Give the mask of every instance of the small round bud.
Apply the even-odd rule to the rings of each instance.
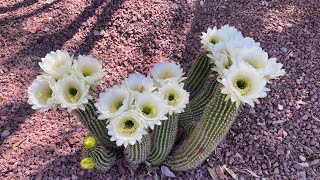
[[[80,164],[82,169],[87,170],[91,170],[95,167],[95,163],[92,158],[85,158],[81,160]]]
[[[84,140],[83,142],[85,147],[90,149],[91,148],[95,147],[96,145],[96,141],[95,137],[91,136],[87,136]]]

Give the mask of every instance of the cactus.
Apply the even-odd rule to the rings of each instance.
[[[93,160],[94,164],[94,167],[100,170],[108,170],[114,165],[118,155],[116,151],[111,151],[103,149],[101,146],[96,146],[92,148],[84,148],[83,154],[84,158],[83,160],[88,161]],[[93,165],[89,163],[91,166]]]
[[[211,67],[210,60],[207,56],[207,52],[203,52],[205,53],[202,53],[198,56],[193,68],[190,72],[185,82],[185,88],[189,93],[190,91],[190,100],[196,95],[203,86],[206,80],[206,78],[209,74]]]
[[[81,109],[76,110],[77,114],[78,115],[80,120],[90,131],[98,140],[101,144],[102,145],[107,148],[116,149],[117,147],[115,143],[116,142],[110,141],[110,137],[108,134],[106,126],[106,121],[104,120],[99,120],[97,119],[98,115],[97,116],[96,110],[94,106],[92,101],[89,102],[89,103],[85,105],[85,111],[79,110]]]
[[[136,144],[132,145],[129,144],[125,149],[124,154],[125,152],[125,157],[126,159],[131,165],[136,166],[145,161],[147,158],[150,152],[151,146],[151,141],[150,134],[149,134],[142,136],[141,142],[137,142]]]
[[[177,115],[173,114],[168,117],[168,119],[162,122],[161,126],[156,126],[153,132],[152,133],[152,141],[153,139],[152,145],[151,154],[148,158],[148,161],[153,164],[160,164],[166,157],[170,152],[174,143],[176,138],[178,122]]]
[[[210,155],[229,129],[233,122],[236,113],[236,108],[235,103],[233,103],[229,100],[225,102],[226,95],[220,94],[220,86],[216,86],[214,89],[214,95],[210,101],[206,106],[203,114],[192,133],[190,135],[182,144],[178,146],[176,150],[168,157],[165,163],[167,165],[173,170],[181,171],[182,170],[188,170],[194,168],[200,164]]]

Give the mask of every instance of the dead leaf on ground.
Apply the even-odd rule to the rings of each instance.
[[[17,150],[18,149],[18,145],[19,147],[21,143],[22,145],[22,142],[26,139],[21,139],[23,140],[20,140],[14,144],[13,143],[12,149]]]
[[[223,166],[223,167],[230,175],[234,180],[238,180],[238,178],[237,174],[234,173],[231,169],[227,168],[226,164],[224,165]]]
[[[216,172],[218,176],[222,179],[228,179],[226,175],[225,176],[224,171],[223,169],[219,164],[216,168]]]
[[[213,180],[219,180],[219,178],[217,174],[212,168],[208,167],[207,168],[210,175]]]
[[[176,177],[172,171],[166,166],[161,166],[161,170],[162,174],[163,174],[168,177],[174,177],[172,178]]]
[[[260,176],[259,176],[254,172],[253,171],[248,169],[244,169],[244,173],[248,174],[256,178],[260,178]]]

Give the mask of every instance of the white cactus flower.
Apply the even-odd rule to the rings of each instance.
[[[41,113],[42,112],[49,110],[51,107],[55,106],[56,101],[55,100],[54,91],[56,82],[55,81],[51,76],[39,75],[32,83],[28,88],[28,101],[27,101],[31,106],[32,104],[32,109],[39,109]]]
[[[152,92],[156,87],[154,86],[153,79],[149,77],[145,77],[145,76],[139,73],[134,73],[136,74],[130,74],[128,78],[124,79],[123,83],[124,87],[128,89],[128,91],[129,91],[135,95],[140,94],[138,93],[148,92]]]
[[[269,61],[269,67],[265,72],[265,77],[267,80],[268,81],[270,80],[280,78],[278,77],[283,76],[285,75],[285,71],[283,68],[282,70],[283,64],[279,63],[276,62],[276,58],[270,58]]]
[[[174,84],[168,83],[168,84],[159,89],[159,91],[162,96],[166,101],[167,99],[167,103],[169,110],[169,114],[171,115],[174,113],[179,113],[184,112],[184,109],[189,102],[189,92],[183,89],[184,84],[183,83],[179,84]]]
[[[62,108],[67,108],[68,112],[70,112],[73,110],[78,109],[85,110],[84,104],[88,103],[88,100],[93,98],[89,95],[89,90],[90,86],[86,85],[84,81],[79,79],[74,75],[69,75],[71,76],[66,76],[61,79],[57,81],[56,88],[56,94],[58,103],[60,104]]]
[[[111,137],[110,141],[116,141],[117,146],[122,146],[127,147],[128,144],[134,145],[137,141],[141,143],[142,136],[147,134],[147,132],[145,129],[146,126],[139,115],[135,112],[135,111],[131,110],[123,113],[119,116],[111,119],[108,125],[107,124],[108,133]]]
[[[255,69],[246,63],[238,63],[240,64],[235,64],[230,67],[224,74],[225,75],[220,82],[224,86],[221,91],[223,94],[227,94],[226,100],[231,99],[232,102],[236,102],[238,108],[241,103],[244,104],[246,103],[253,107],[255,102],[259,103],[258,98],[266,97],[267,93],[266,92],[270,90],[265,87],[266,81],[263,76]]]
[[[168,113],[168,109],[166,100],[163,99],[160,94],[156,93],[146,92],[137,95],[135,102],[136,109],[138,113],[142,118],[143,121],[152,129],[154,129],[154,125],[161,125],[161,120],[164,120],[168,119],[165,115]]]
[[[167,84],[168,83],[179,83],[187,78],[183,77],[183,74],[184,76],[183,70],[180,65],[174,64],[176,63],[171,63],[167,61],[164,61],[164,62],[157,64],[155,64],[153,68],[151,68],[150,72],[154,80],[161,86],[163,86]]]
[[[45,58],[41,58],[42,62],[39,63],[40,67],[44,70],[44,72],[52,76],[56,80],[61,78],[65,75],[69,73],[71,70],[73,59],[69,54],[67,51],[62,50],[58,50],[54,52],[52,51],[45,56]]]
[[[74,61],[73,66],[73,71],[79,78],[84,80],[87,84],[92,85],[97,85],[101,84],[100,78],[101,78],[106,74],[104,71],[102,66],[102,62],[96,59],[89,55],[90,56],[87,56],[79,55],[78,59]]]
[[[208,51],[210,51],[209,47],[210,45],[214,45],[220,42],[224,42],[232,40],[239,39],[243,38],[242,34],[236,28],[232,26],[227,25],[225,25],[220,28],[221,29],[217,29],[217,27],[212,28],[208,28],[206,33],[203,32],[201,37],[202,48],[203,48]]]
[[[112,88],[106,89],[106,91],[100,94],[95,105],[97,108],[100,114],[98,117],[98,119],[102,120],[119,116],[123,113],[129,109],[133,101],[133,99],[130,94],[128,90],[119,86],[113,86]]]

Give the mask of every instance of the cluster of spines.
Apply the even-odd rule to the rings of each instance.
[[[159,164],[163,162],[166,157],[171,151],[176,139],[176,137],[178,126],[178,122],[177,115],[174,114],[169,116],[168,115],[168,119],[162,122],[161,126],[156,126],[152,133],[152,147],[150,156],[148,157],[148,161],[153,164]]]
[[[214,96],[206,106],[203,114],[195,128],[187,139],[180,145],[177,148],[167,159],[165,163],[174,170],[180,171],[187,170],[197,167],[200,164],[210,155],[229,129],[233,122],[235,116],[236,108],[235,104],[230,101],[231,100],[225,101],[226,95],[221,94],[220,90],[221,86],[216,86],[214,90]]]
[[[110,141],[111,136],[110,138],[106,129],[106,120],[98,120],[97,118],[98,116],[94,105],[92,101],[89,102],[89,103],[85,105],[85,111],[80,110],[76,110],[80,120],[98,140],[101,144],[107,148],[116,149],[117,147],[114,141]]]
[[[133,145],[131,145],[129,144],[125,149],[125,157],[126,159],[131,165],[136,166],[145,161],[150,153],[151,145],[151,139],[149,134],[142,136],[141,142],[137,142]]]

